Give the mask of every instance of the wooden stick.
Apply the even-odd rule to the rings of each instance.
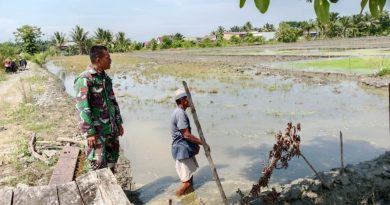
[[[314,172],[319,179],[323,185],[324,186],[329,189],[329,186],[325,183],[323,179],[314,168],[309,162],[303,154],[301,152],[300,157],[301,155],[304,160]]]
[[[85,145],[85,142],[81,141],[79,141],[69,138],[62,137],[58,137],[56,140],[56,141],[63,142],[68,142],[76,144],[83,145],[81,146]]]
[[[33,134],[28,144],[28,148],[33,157],[38,159],[46,163],[48,163],[47,159],[43,156],[36,152],[35,145],[36,137],[36,133],[33,133]]]
[[[222,186],[220,180],[218,176],[217,171],[210,154],[210,150],[208,149],[204,149],[206,157],[207,158],[210,165],[211,170],[213,174],[213,177],[216,182],[217,185],[222,199],[224,204],[227,205],[228,205],[228,202]],[[201,128],[195,108],[194,104],[192,100],[190,92],[185,81],[183,81],[183,85],[185,89],[187,96],[188,101],[189,101],[191,107],[191,111],[199,134],[199,136],[203,144],[207,144]]]
[[[340,130],[340,147],[341,157],[340,155],[341,159],[341,174],[343,174],[344,170],[343,155],[343,142],[342,133]]]

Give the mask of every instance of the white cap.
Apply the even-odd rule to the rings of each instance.
[[[186,97],[187,97],[187,96],[186,92],[182,89],[179,89],[175,91],[175,100],[182,99],[180,98]]]

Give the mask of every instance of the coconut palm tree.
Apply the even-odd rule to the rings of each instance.
[[[267,23],[263,26],[262,32],[263,31],[268,32],[272,32],[276,31],[276,30],[273,24]]]
[[[130,39],[126,38],[126,36],[124,32],[119,32],[115,35],[114,50],[114,51],[123,52],[129,51],[128,50],[128,49],[131,43]]]
[[[224,32],[226,31],[224,27],[222,26],[218,26],[216,31],[213,31],[212,34],[215,35],[216,35],[217,39],[221,40],[222,38],[223,40]]]
[[[111,31],[110,30],[106,30],[101,28],[98,28],[95,32],[95,34],[94,39],[96,44],[104,45],[105,46],[110,47],[113,41],[113,35]]]
[[[64,46],[65,42],[65,34],[60,32],[54,32],[52,40],[54,44],[58,51],[60,51],[63,46]]]
[[[253,24],[252,26],[251,22],[247,21],[243,26],[243,30],[247,32],[249,32],[253,30]]]
[[[88,41],[88,32],[85,32],[84,29],[77,25],[76,26],[73,30],[72,29],[71,36],[72,40],[78,45],[79,49],[79,54],[81,54],[81,55],[85,53],[86,48]]]
[[[230,32],[240,32],[241,31],[239,26],[236,25],[230,28]]]
[[[346,33],[348,29],[352,28],[353,25],[350,17],[348,16],[344,16],[340,18],[339,21],[342,27],[342,33],[344,38],[346,37]]]
[[[329,15],[329,20],[330,20],[328,24],[327,25],[327,33],[326,31],[327,36],[331,38],[339,36],[341,30],[338,24],[339,14],[340,13],[332,12]]]

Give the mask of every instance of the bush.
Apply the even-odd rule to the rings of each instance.
[[[43,52],[36,54],[32,57],[31,56],[31,61],[32,61],[37,64],[41,67],[46,63],[46,60],[48,56],[53,56],[55,55],[55,51],[54,53],[50,51],[46,51],[44,52]]]
[[[281,23],[275,35],[276,35],[276,39],[281,42],[296,42],[299,36],[299,34],[298,36],[299,30],[295,28],[293,28],[287,24],[285,23]]]
[[[390,75],[390,68],[386,67],[387,68],[382,68],[378,73],[377,75],[380,76]]]

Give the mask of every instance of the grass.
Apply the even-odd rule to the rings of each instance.
[[[4,71],[0,71],[0,81],[4,81],[8,78],[7,77]]]
[[[21,183],[33,186],[40,180],[44,180],[48,182],[49,178],[45,172],[50,171],[50,166],[40,161],[33,158],[28,150],[28,139],[24,137],[20,137],[20,138],[17,142],[17,146],[12,154],[11,161],[11,165],[17,173],[12,177],[8,178],[8,184],[15,187],[17,184]],[[55,163],[56,158],[53,158],[51,163]]]
[[[46,132],[50,132],[53,131],[55,125],[47,118],[46,118],[44,114],[44,110],[42,110],[37,106],[30,103],[24,103],[26,104],[21,104],[16,110],[11,113],[11,118],[12,122],[9,123],[13,123],[22,124],[27,128],[27,130],[38,133]]]
[[[361,58],[350,58],[340,59],[320,60],[308,62],[298,63],[294,63],[292,66],[295,68],[310,68],[314,70],[330,70],[352,72],[373,73],[378,72],[381,68],[386,67],[390,67],[390,59],[386,58],[372,57],[363,57],[365,58],[359,57]]]
[[[59,56],[50,58],[50,59],[54,64],[63,68],[65,72],[74,73],[79,73],[85,70],[86,68],[90,63],[90,61],[89,56],[85,55],[78,55],[76,56]],[[149,63],[149,60],[141,58],[139,58],[128,56],[121,54],[111,54],[112,64],[111,63],[111,68],[113,71],[128,70],[135,68],[135,65],[145,63]]]

